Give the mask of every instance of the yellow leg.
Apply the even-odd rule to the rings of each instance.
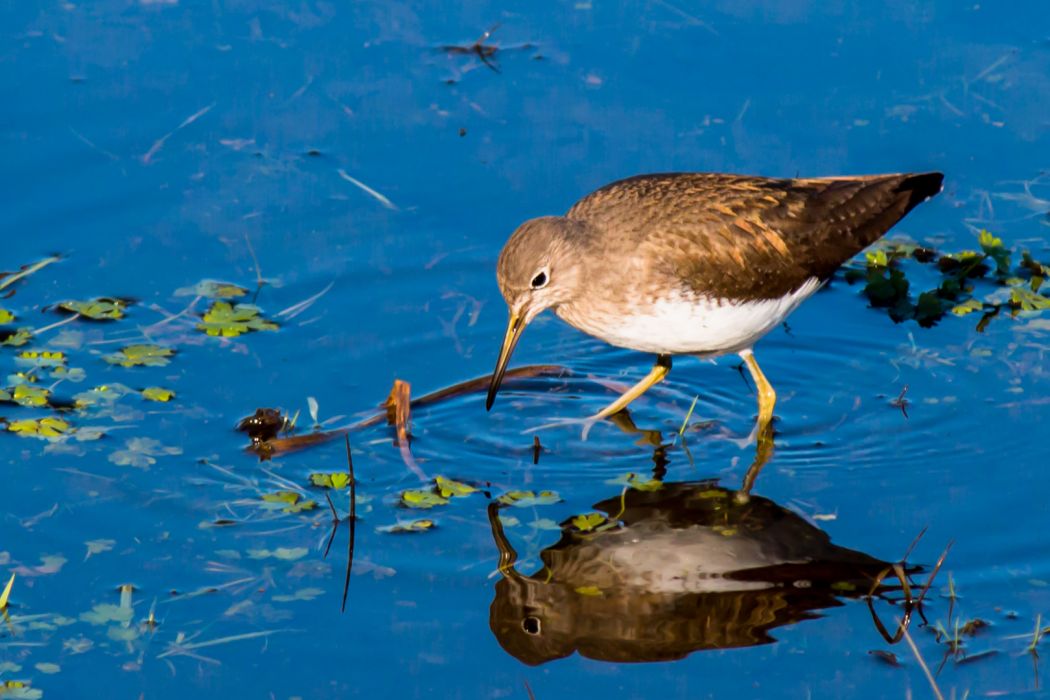
[[[655,364],[647,376],[637,383],[611,404],[591,417],[590,420],[600,420],[620,411],[650,388],[661,381],[671,369],[671,359],[669,355],[659,355]]]
[[[765,432],[767,428],[772,422],[774,405],[776,400],[776,394],[772,386],[762,372],[751,350],[747,349],[739,353],[747,366],[755,383],[758,396],[758,429],[759,433]]]

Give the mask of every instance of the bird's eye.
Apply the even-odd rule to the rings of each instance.
[[[548,276],[545,270],[540,270],[534,277],[531,282],[531,287],[534,289],[539,289],[547,285],[548,281]]]
[[[539,618],[532,616],[530,616],[523,619],[522,626],[523,631],[532,636],[535,636],[541,633],[541,623]]]

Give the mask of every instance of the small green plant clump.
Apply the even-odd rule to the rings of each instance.
[[[1002,240],[984,229],[978,233],[978,249],[947,253],[905,242],[891,241],[866,254],[865,267],[846,270],[845,279],[850,284],[865,282],[863,292],[873,307],[884,309],[895,322],[913,320],[923,327],[932,327],[947,315],[962,316],[980,312],[977,330],[982,333],[992,319],[1004,312],[1012,316],[1028,312],[1039,312],[1050,308],[1050,298],[1042,293],[1044,282],[1050,274],[1050,265],[1038,261],[1027,251],[1021,251],[1020,260],[1004,245]],[[908,260],[933,266],[942,278],[937,286],[913,296],[912,286],[903,263]],[[981,294],[981,286],[989,288],[987,293]]]

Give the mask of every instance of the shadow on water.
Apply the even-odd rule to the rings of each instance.
[[[840,599],[873,593],[881,597],[900,588],[881,585],[883,572],[894,565],[861,552],[835,545],[826,533],[796,514],[766,498],[754,496],[742,503],[735,492],[710,481],[664,483],[654,480],[596,503],[595,508],[607,514],[597,528],[587,529],[594,516],[577,516],[561,523],[561,540],[541,552],[543,567],[530,577],[515,570],[517,555],[501,524],[498,503],[487,509],[493,537],[499,551],[501,575],[490,610],[490,627],[503,649],[526,664],[537,665],[579,652],[583,657],[612,662],[647,662],[679,659],[699,650],[753,646],[775,642],[772,629],[819,617],[820,610],[841,605]]]

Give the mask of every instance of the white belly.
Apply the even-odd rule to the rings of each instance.
[[[559,306],[555,312],[570,324],[613,345],[655,354],[689,354],[713,356],[739,351],[751,347],[756,341],[778,325],[803,301],[814,293],[821,285],[819,279],[811,278],[795,291],[777,299],[733,303],[717,301],[706,297],[681,294],[658,300],[645,314],[622,314],[610,309],[596,313],[580,314],[570,305]]]

